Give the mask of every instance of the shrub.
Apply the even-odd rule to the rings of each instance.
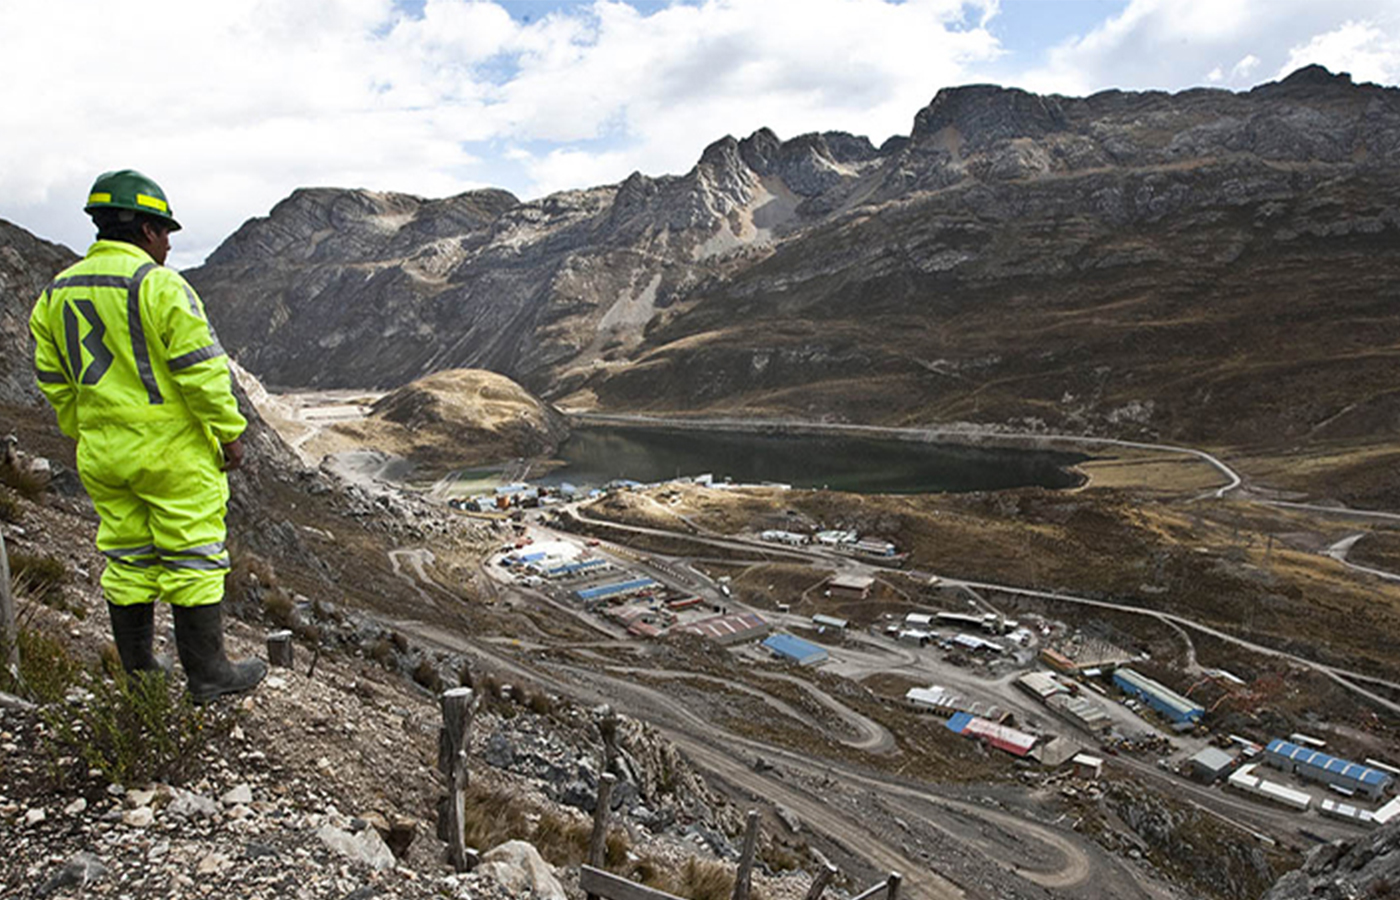
[[[392,645],[388,640],[378,639],[368,645],[366,652],[367,657],[387,669],[393,669],[397,657]]]
[[[4,464],[0,463],[0,483],[5,485],[32,501],[38,501],[44,493],[50,480],[49,476],[39,474],[23,469],[16,469]]]
[[[630,876],[639,880],[643,884],[691,900],[728,900],[732,895],[735,873],[727,864],[719,861],[688,857],[678,870],[674,865],[651,856],[645,856],[632,864]],[[765,900],[765,893],[754,885],[749,896],[755,900]]]
[[[20,514],[20,509],[18,499],[12,491],[0,488],[0,520],[18,524]]]
[[[47,727],[42,738],[50,758],[78,757],[86,769],[96,769],[115,784],[142,784],[157,780],[177,784],[197,774],[201,755],[208,746],[225,740],[236,722],[237,708],[229,705],[198,707],[162,674],[127,676],[113,660],[103,660],[116,675],[104,678],[102,663],[88,668],[75,661],[62,642],[35,629],[20,628],[18,638],[21,657],[19,682],[0,672],[5,689],[25,694],[40,705],[38,716]]]
[[[553,713],[554,709],[554,705],[553,701],[548,694],[543,691],[536,691],[530,695],[526,703],[527,708],[536,715],[547,716]]]
[[[20,552],[13,552],[8,555],[12,576],[21,590],[17,591],[52,606],[62,601],[62,585],[68,581],[69,573],[66,565],[62,561],[50,556]]]
[[[6,691],[27,696],[41,704],[60,702],[71,688],[77,684],[83,669],[68,653],[63,643],[39,631],[21,627],[17,636],[20,655],[20,668],[18,681],[0,666],[0,682]],[[8,644],[3,649],[8,650]]]
[[[718,861],[702,860],[696,857],[689,857],[682,866],[679,875],[679,881],[674,892],[691,900],[729,900],[733,891],[734,875],[726,864]]]
[[[264,615],[267,621],[278,628],[290,628],[293,624],[293,614],[295,607],[295,603],[292,593],[280,587],[270,587],[264,589],[262,593],[262,606]]]
[[[129,676],[120,671],[110,680],[88,673],[89,691],[85,697],[48,704],[39,713],[50,729],[54,755],[71,754],[81,758],[88,768],[100,771],[111,783],[130,785],[159,781],[178,785],[198,773],[201,756],[208,746],[225,741],[236,723],[238,707],[225,703],[196,708],[183,690],[175,686],[163,673],[139,673]]]
[[[489,788],[475,781],[470,781],[466,791],[464,825],[465,845],[484,850],[513,839],[528,839],[532,832],[527,818],[525,805],[515,793],[507,790]]]
[[[586,861],[593,825],[590,820],[550,811],[541,814],[529,838],[531,842],[545,859],[555,866],[567,866],[578,865]],[[626,863],[631,847],[630,839],[624,828],[611,828],[605,838],[604,867],[616,870]]]
[[[588,821],[551,811],[541,814],[530,838],[531,843],[538,849],[542,856],[556,866],[580,864],[585,860],[592,827]]]
[[[443,681],[436,667],[431,660],[425,657],[421,659],[415,667],[412,676],[416,683],[436,693],[441,693],[443,689]]]

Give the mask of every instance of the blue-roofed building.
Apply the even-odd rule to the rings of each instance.
[[[975,716],[968,712],[955,712],[949,719],[946,724],[947,728],[957,734],[962,734]]]
[[[550,567],[545,570],[545,576],[551,579],[570,578],[595,570],[606,568],[609,564],[606,560],[599,558],[590,558],[561,564]]]
[[[1204,708],[1193,701],[1174,692],[1157,682],[1130,669],[1120,668],[1114,672],[1113,681],[1116,686],[1125,693],[1138,697],[1149,706],[1177,724],[1198,722],[1204,714]]]
[[[639,593],[653,588],[660,587],[660,583],[653,579],[646,577],[626,581],[610,583],[576,591],[577,598],[585,603],[596,602]]]
[[[1268,744],[1265,751],[1265,760],[1269,765],[1287,772],[1295,773],[1305,779],[1326,783],[1364,795],[1374,801],[1379,799],[1392,783],[1393,777],[1388,773],[1276,738]]]
[[[764,640],[761,645],[779,657],[803,665],[813,665],[826,661],[829,657],[828,651],[820,646],[788,634],[774,634]]]

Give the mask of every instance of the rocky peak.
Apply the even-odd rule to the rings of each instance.
[[[761,175],[769,174],[782,146],[782,142],[774,132],[765,126],[739,143],[740,154],[749,167]]]
[[[946,128],[955,128],[969,148],[979,148],[996,141],[1018,138],[1042,138],[1051,133],[1067,129],[1066,118],[1058,97],[1035,95],[1019,89],[988,85],[971,85],[940,90],[931,103],[916,115],[912,136],[916,141],[922,137],[933,137]]]
[[[495,189],[471,192],[433,201],[406,194],[358,189],[300,188],[275,206],[268,216],[249,220],[209,257],[209,264],[254,262],[272,258],[305,262],[362,262],[383,257],[396,250],[401,230],[417,242],[480,229],[520,202],[509,192]]]
[[[1345,72],[1333,73],[1323,66],[1316,64],[1310,64],[1297,70],[1278,82],[1271,82],[1254,88],[1250,93],[1268,96],[1299,95],[1319,95],[1323,92],[1345,90],[1355,87],[1350,74]]]

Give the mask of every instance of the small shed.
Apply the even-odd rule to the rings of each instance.
[[[838,574],[829,579],[828,587],[832,594],[850,598],[867,599],[874,582],[874,577],[845,574]]]
[[[1097,780],[1101,777],[1104,761],[1100,758],[1084,753],[1079,753],[1072,758],[1071,763],[1073,767],[1074,777],[1089,780]]]
[[[1208,784],[1227,776],[1236,763],[1236,757],[1218,748],[1208,746],[1190,758],[1189,763],[1192,776]]]
[[[844,630],[849,625],[848,620],[826,615],[815,615],[811,617],[812,625],[822,628],[833,628],[839,630]]]

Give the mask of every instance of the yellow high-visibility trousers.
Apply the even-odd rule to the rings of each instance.
[[[225,520],[229,491],[220,450],[200,424],[192,420],[105,424],[82,428],[77,449],[78,472],[101,518],[96,544],[108,561],[101,582],[107,601],[124,607],[159,600],[180,606],[214,605],[223,599],[224,579],[229,567]]]

